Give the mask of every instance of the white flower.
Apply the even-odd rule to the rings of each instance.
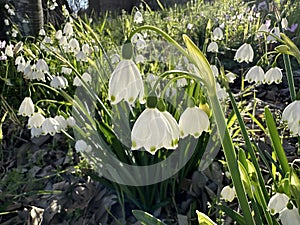
[[[187,29],[190,30],[193,28],[193,24],[189,23],[188,22]]]
[[[90,74],[86,72],[82,75],[82,80],[87,83],[91,83],[92,79]],[[76,86],[82,86],[82,82],[80,78],[77,76],[74,78],[73,85]]]
[[[208,46],[207,48],[207,52],[218,52],[218,44],[216,42],[211,42]]]
[[[271,30],[270,35],[267,36],[267,41],[272,43],[276,43],[277,41],[276,37],[280,39],[280,31],[279,27],[275,27]]]
[[[93,51],[92,48],[90,48],[89,44],[84,44],[82,47],[82,52],[86,55],[90,55],[92,52]]]
[[[229,83],[234,83],[235,78],[236,80],[236,75],[234,73],[230,72],[229,72],[225,75]]]
[[[57,30],[59,31],[56,31],[55,37],[58,41],[59,40],[61,39],[63,35],[62,30]]]
[[[71,68],[63,67],[62,68],[61,70],[62,72],[63,73],[67,75],[70,75],[72,73],[72,69]]]
[[[81,61],[86,62],[88,61],[87,56],[83,51],[79,51],[79,53],[78,51],[75,57],[77,61]]]
[[[7,45],[5,49],[5,55],[10,56],[8,57],[13,57],[14,53],[13,52],[13,45],[9,44],[11,45]]]
[[[83,140],[78,140],[77,142],[76,140],[75,147],[76,151],[79,152],[91,152],[92,149],[90,145],[86,145],[88,144]]]
[[[48,65],[47,64],[44,59],[39,59],[36,64],[36,69],[38,72],[42,72],[44,73],[49,71]]]
[[[288,202],[289,202],[289,197],[286,195],[281,193],[277,193],[271,197],[268,204],[268,209],[272,215],[276,215],[274,214],[278,213],[286,207]]]
[[[71,36],[73,34],[73,30],[72,25],[70,22],[67,22],[64,27],[63,31],[63,35],[64,34],[67,36]]]
[[[176,121],[171,114],[166,111],[162,112],[155,108],[146,108],[141,114],[136,121],[133,127],[131,135],[132,145],[132,150],[140,149],[140,148],[144,147],[146,151],[154,155],[157,150],[161,148],[171,149],[175,149],[178,145],[179,133],[179,129],[178,125]]]
[[[183,87],[187,86],[188,84],[187,80],[185,78],[181,78],[177,80],[176,85],[176,86],[180,88]]]
[[[4,23],[6,26],[10,26],[8,25],[10,24],[8,19],[4,19]]]
[[[80,50],[80,46],[78,40],[74,38],[72,38],[69,42],[69,51],[74,53],[77,54]]]
[[[56,89],[63,89],[67,87],[68,86],[68,82],[66,78],[62,76],[54,76],[50,83],[50,86],[54,87]]]
[[[141,75],[138,68],[132,60],[122,60],[117,66],[113,72],[109,80],[109,98],[112,104],[116,104],[124,99],[126,101],[130,104],[133,104],[138,97],[142,100],[144,93],[144,87]]]
[[[212,39],[215,40],[222,40],[224,36],[222,29],[219,27],[218,27],[214,29],[212,35],[213,35]]]
[[[42,28],[41,30],[40,28],[39,35],[41,36],[45,36],[46,34],[45,30]]]
[[[214,76],[217,77],[219,76],[219,71],[217,67],[218,66],[212,65],[210,66],[212,70]]]
[[[11,16],[14,16],[15,14],[15,13],[13,9],[9,8],[8,10],[8,14]]]
[[[282,115],[282,119],[283,121],[287,121],[289,129],[290,129],[292,135],[295,136],[300,135],[300,100],[296,100],[287,106],[284,110]]]
[[[294,209],[290,209],[286,207],[281,212],[280,210],[279,216],[280,222],[281,220],[282,225],[299,225],[300,223],[300,217],[297,206],[292,208]]]
[[[119,62],[120,60],[120,56],[118,54],[114,54],[109,58],[111,59],[111,63],[114,64]]]
[[[253,61],[254,53],[254,52],[250,44],[245,43],[241,46],[240,46],[236,53],[234,57],[234,60],[238,61],[240,63],[244,61],[247,63],[251,62]]]
[[[31,138],[38,137],[42,134],[42,130],[43,129],[39,128],[32,127],[31,130]]]
[[[57,116],[55,116],[54,119],[59,123],[58,130],[58,131],[65,130],[67,128],[68,124],[65,118],[61,115]]]
[[[70,116],[72,117],[68,117],[67,120],[67,122],[68,126],[72,127],[75,126],[76,122],[74,118],[75,117]]]
[[[230,186],[225,186],[222,190],[220,194],[222,198],[226,201],[231,202],[233,201],[236,195],[234,187],[231,188]]]
[[[30,129],[34,128],[32,127],[36,128],[40,128],[42,125],[45,119],[45,117],[40,113],[34,113],[33,116],[29,117],[28,123],[27,127]]]
[[[147,46],[146,41],[142,38],[141,38],[137,40],[136,45],[137,50],[141,50],[145,48]]]
[[[264,33],[265,32],[269,32],[268,26],[265,24],[263,24],[259,27],[258,32]]]
[[[188,135],[191,135],[197,138],[201,135],[203,131],[208,131],[208,129],[210,124],[209,119],[206,113],[198,107],[188,107],[182,114],[179,120],[180,135],[184,138]]]
[[[217,95],[219,100],[224,101],[227,99],[228,95],[228,94],[225,89],[221,87],[219,83],[217,81],[216,85]]]
[[[268,84],[270,84],[274,82],[277,84],[281,82],[282,80],[282,73],[280,68],[276,67],[272,68],[271,68],[266,72],[265,77],[264,83],[265,81]]]
[[[265,74],[263,70],[260,66],[255,66],[251,68],[247,73],[245,77],[245,80],[249,82],[249,83],[256,82],[254,83],[259,84],[263,82],[265,78]]]
[[[288,27],[288,22],[287,18],[283,18],[281,21],[281,24],[282,28],[286,30]]]
[[[145,59],[143,55],[140,54],[135,57],[135,61],[137,64],[140,63],[144,63]]]
[[[31,98],[29,97],[25,97],[20,106],[18,111],[18,115],[26,116],[30,116],[33,115],[34,111],[34,105]]]
[[[60,125],[57,120],[56,120],[53,118],[46,118],[43,123],[42,126],[42,133],[43,135],[47,135],[48,133],[53,136],[54,135],[59,131],[59,127]]]
[[[142,23],[143,21],[143,16],[141,12],[139,11],[137,11],[134,16],[134,22],[137,23]]]

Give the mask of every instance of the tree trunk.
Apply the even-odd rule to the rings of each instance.
[[[15,7],[16,11],[16,22],[18,26],[21,31],[22,35],[27,36],[36,36],[41,28],[43,27],[44,23],[43,13],[42,0],[19,0],[14,2]]]

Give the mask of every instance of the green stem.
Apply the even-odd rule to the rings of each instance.
[[[252,216],[251,211],[243,184],[241,178],[240,174],[236,155],[232,140],[228,130],[223,111],[216,95],[209,95],[211,106],[213,110],[216,122],[221,140],[227,163],[229,169],[240,205],[244,214],[245,220],[250,225],[254,225],[255,223]]]
[[[264,181],[259,165],[256,158],[255,153],[253,148],[249,137],[247,132],[246,127],[240,113],[238,108],[234,97],[229,88],[227,91],[229,95],[231,102],[233,108],[238,120],[244,139],[249,153],[253,164],[258,175],[258,179],[265,199],[266,199],[267,203],[269,200],[269,196],[267,191],[265,187]]]
[[[294,82],[293,73],[290,60],[289,55],[284,54],[283,56],[285,68],[286,69],[287,77],[290,93],[291,99],[292,101],[296,100],[296,94]]]

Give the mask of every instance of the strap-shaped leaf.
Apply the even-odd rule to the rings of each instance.
[[[150,214],[146,212],[139,210],[133,210],[132,212],[133,214],[142,224],[147,225],[167,225],[164,223],[160,220],[156,218]]]

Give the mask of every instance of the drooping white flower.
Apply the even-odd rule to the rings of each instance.
[[[300,100],[296,100],[287,106],[284,110],[282,116],[282,120],[287,122],[288,123],[288,127],[290,130],[292,135],[295,136],[300,135]]]
[[[219,71],[217,67],[218,66],[212,65],[211,64],[211,68],[214,76],[217,77],[219,76]]]
[[[55,116],[54,119],[58,122],[59,126],[58,127],[58,131],[64,130],[66,129],[68,125],[67,120],[61,115],[57,115],[59,116]]]
[[[120,56],[118,54],[114,54],[109,58],[111,59],[111,63],[114,64],[119,62],[120,60]]]
[[[234,73],[230,72],[229,72],[224,76],[226,76],[226,80],[227,79],[229,83],[234,83],[235,78],[236,80],[236,75]]]
[[[279,213],[279,218],[282,224],[283,225],[299,225],[300,223],[300,215],[297,207],[293,207],[293,209],[290,209],[286,207],[281,211]]]
[[[288,22],[287,18],[282,18],[281,23],[282,28],[286,30],[288,27]]]
[[[278,213],[286,207],[288,202],[289,202],[289,197],[286,195],[281,193],[277,193],[271,197],[268,204],[268,209],[272,215],[276,215],[274,214]]]
[[[42,135],[42,129],[40,128],[33,127],[30,129],[31,133],[31,138],[38,137],[41,135]]]
[[[84,44],[82,47],[82,52],[86,55],[90,55],[91,54],[93,50],[89,45],[90,44]]]
[[[76,61],[80,61],[87,62],[88,60],[87,55],[82,51],[78,51],[75,56],[76,60]]]
[[[77,152],[87,152],[87,153],[91,152],[92,148],[91,146],[87,144],[84,140],[77,140],[75,144],[75,148]]]
[[[61,39],[63,35],[62,30],[57,30],[59,31],[56,31],[55,37],[58,41],[59,40]]]
[[[281,39],[280,38],[280,31],[279,27],[275,27],[270,31],[270,35],[267,36],[267,42],[276,43],[277,41],[276,37],[277,38]]]
[[[207,52],[218,52],[218,44],[216,42],[213,42],[209,43],[209,44],[207,48]]]
[[[209,127],[210,124],[209,119],[206,113],[198,107],[194,106],[196,107],[188,107],[182,114],[179,120],[179,122],[180,134],[182,138],[186,137],[187,135],[191,135],[197,138],[201,135],[203,131],[208,131]]]
[[[8,19],[4,19],[4,23],[7,27],[8,25],[9,27],[10,23]]]
[[[74,53],[77,54],[80,50],[80,46],[78,40],[74,38],[72,38],[69,42],[69,51]]]
[[[226,88],[222,88],[220,84],[217,82],[216,84],[217,96],[220,101],[224,101],[228,98],[228,94],[225,89]]]
[[[223,199],[228,202],[232,202],[234,199],[236,195],[236,193],[234,187],[231,188],[230,186],[225,186],[222,190],[220,194]]]
[[[250,44],[245,43],[241,46],[240,46],[236,53],[234,57],[234,60],[238,61],[240,63],[244,61],[247,63],[251,62],[253,61],[254,53],[254,52]]]
[[[43,59],[39,59],[36,64],[36,70],[39,72],[44,72],[42,73],[49,72],[49,68],[45,60]]]
[[[57,120],[56,120],[53,118],[46,118],[43,123],[42,126],[42,134],[45,135],[49,134],[53,136],[54,135],[59,131],[59,127],[60,125]]]
[[[140,23],[144,22],[143,21],[143,16],[141,12],[139,11],[137,11],[134,16],[134,22],[139,24]]]
[[[136,45],[137,50],[141,50],[145,48],[147,46],[146,41],[142,38],[141,38],[137,40]]]
[[[34,113],[33,116],[29,117],[28,123],[27,127],[30,129],[34,128],[32,127],[36,128],[40,128],[42,125],[45,119],[45,117],[40,113]]]
[[[154,155],[157,150],[161,148],[171,149],[175,149],[178,145],[179,133],[179,127],[176,121],[171,114],[166,111],[162,112],[155,108],[146,108],[141,114],[136,121],[133,127],[131,135],[132,145],[132,150],[136,150],[144,147],[146,151]]]
[[[20,106],[18,111],[18,115],[27,116],[32,116],[34,112],[34,105],[32,99],[29,97],[25,97]]]
[[[45,36],[46,34],[45,30],[42,28],[41,30],[40,28],[39,35],[41,36]]]
[[[190,30],[193,28],[193,24],[189,23],[188,22],[187,29]]]
[[[270,84],[274,82],[277,84],[281,82],[282,80],[282,74],[281,69],[277,67],[272,67],[274,68],[271,68],[267,71],[265,75],[265,79],[264,82],[268,84]]]
[[[63,67],[62,66],[61,72],[67,75],[70,75],[72,73],[72,69],[71,68]]]
[[[85,72],[82,76],[82,80],[87,83],[91,83],[92,79],[91,75],[89,73]],[[76,86],[82,86],[82,82],[80,78],[77,76],[74,78],[73,85]]]
[[[73,28],[71,23],[69,22],[67,22],[64,27],[63,32],[63,34],[67,35],[65,36],[69,36],[73,35]]]
[[[142,100],[144,93],[144,87],[141,75],[138,68],[132,60],[122,60],[117,66],[113,72],[109,80],[109,98],[112,104],[116,104],[122,100],[126,100],[129,104],[133,104],[138,97]]]
[[[13,45],[9,44],[11,45],[7,45],[5,48],[5,55],[10,56],[8,57],[13,57],[14,53],[13,50]]]
[[[187,86],[188,84],[187,80],[184,78],[180,78],[182,79],[178,79],[176,83],[176,86],[180,88]]]
[[[247,73],[245,77],[245,80],[249,82],[249,83],[256,82],[254,83],[259,84],[263,82],[265,78],[265,74],[263,70],[260,66],[255,66],[251,68]]]
[[[140,63],[144,63],[145,59],[143,55],[141,54],[140,54],[135,57],[135,61],[137,64]]]
[[[212,37],[213,40],[221,40],[225,37],[224,36],[222,29],[219,27],[218,27],[214,29],[212,33],[213,36]]]
[[[65,77],[61,76],[54,76],[51,81],[50,84],[50,86],[54,87],[56,89],[63,89],[67,87],[68,85],[68,81]]]
[[[67,119],[67,123],[69,127],[71,127],[75,126],[76,122],[74,118],[75,117],[70,116],[72,117],[68,117]]]

